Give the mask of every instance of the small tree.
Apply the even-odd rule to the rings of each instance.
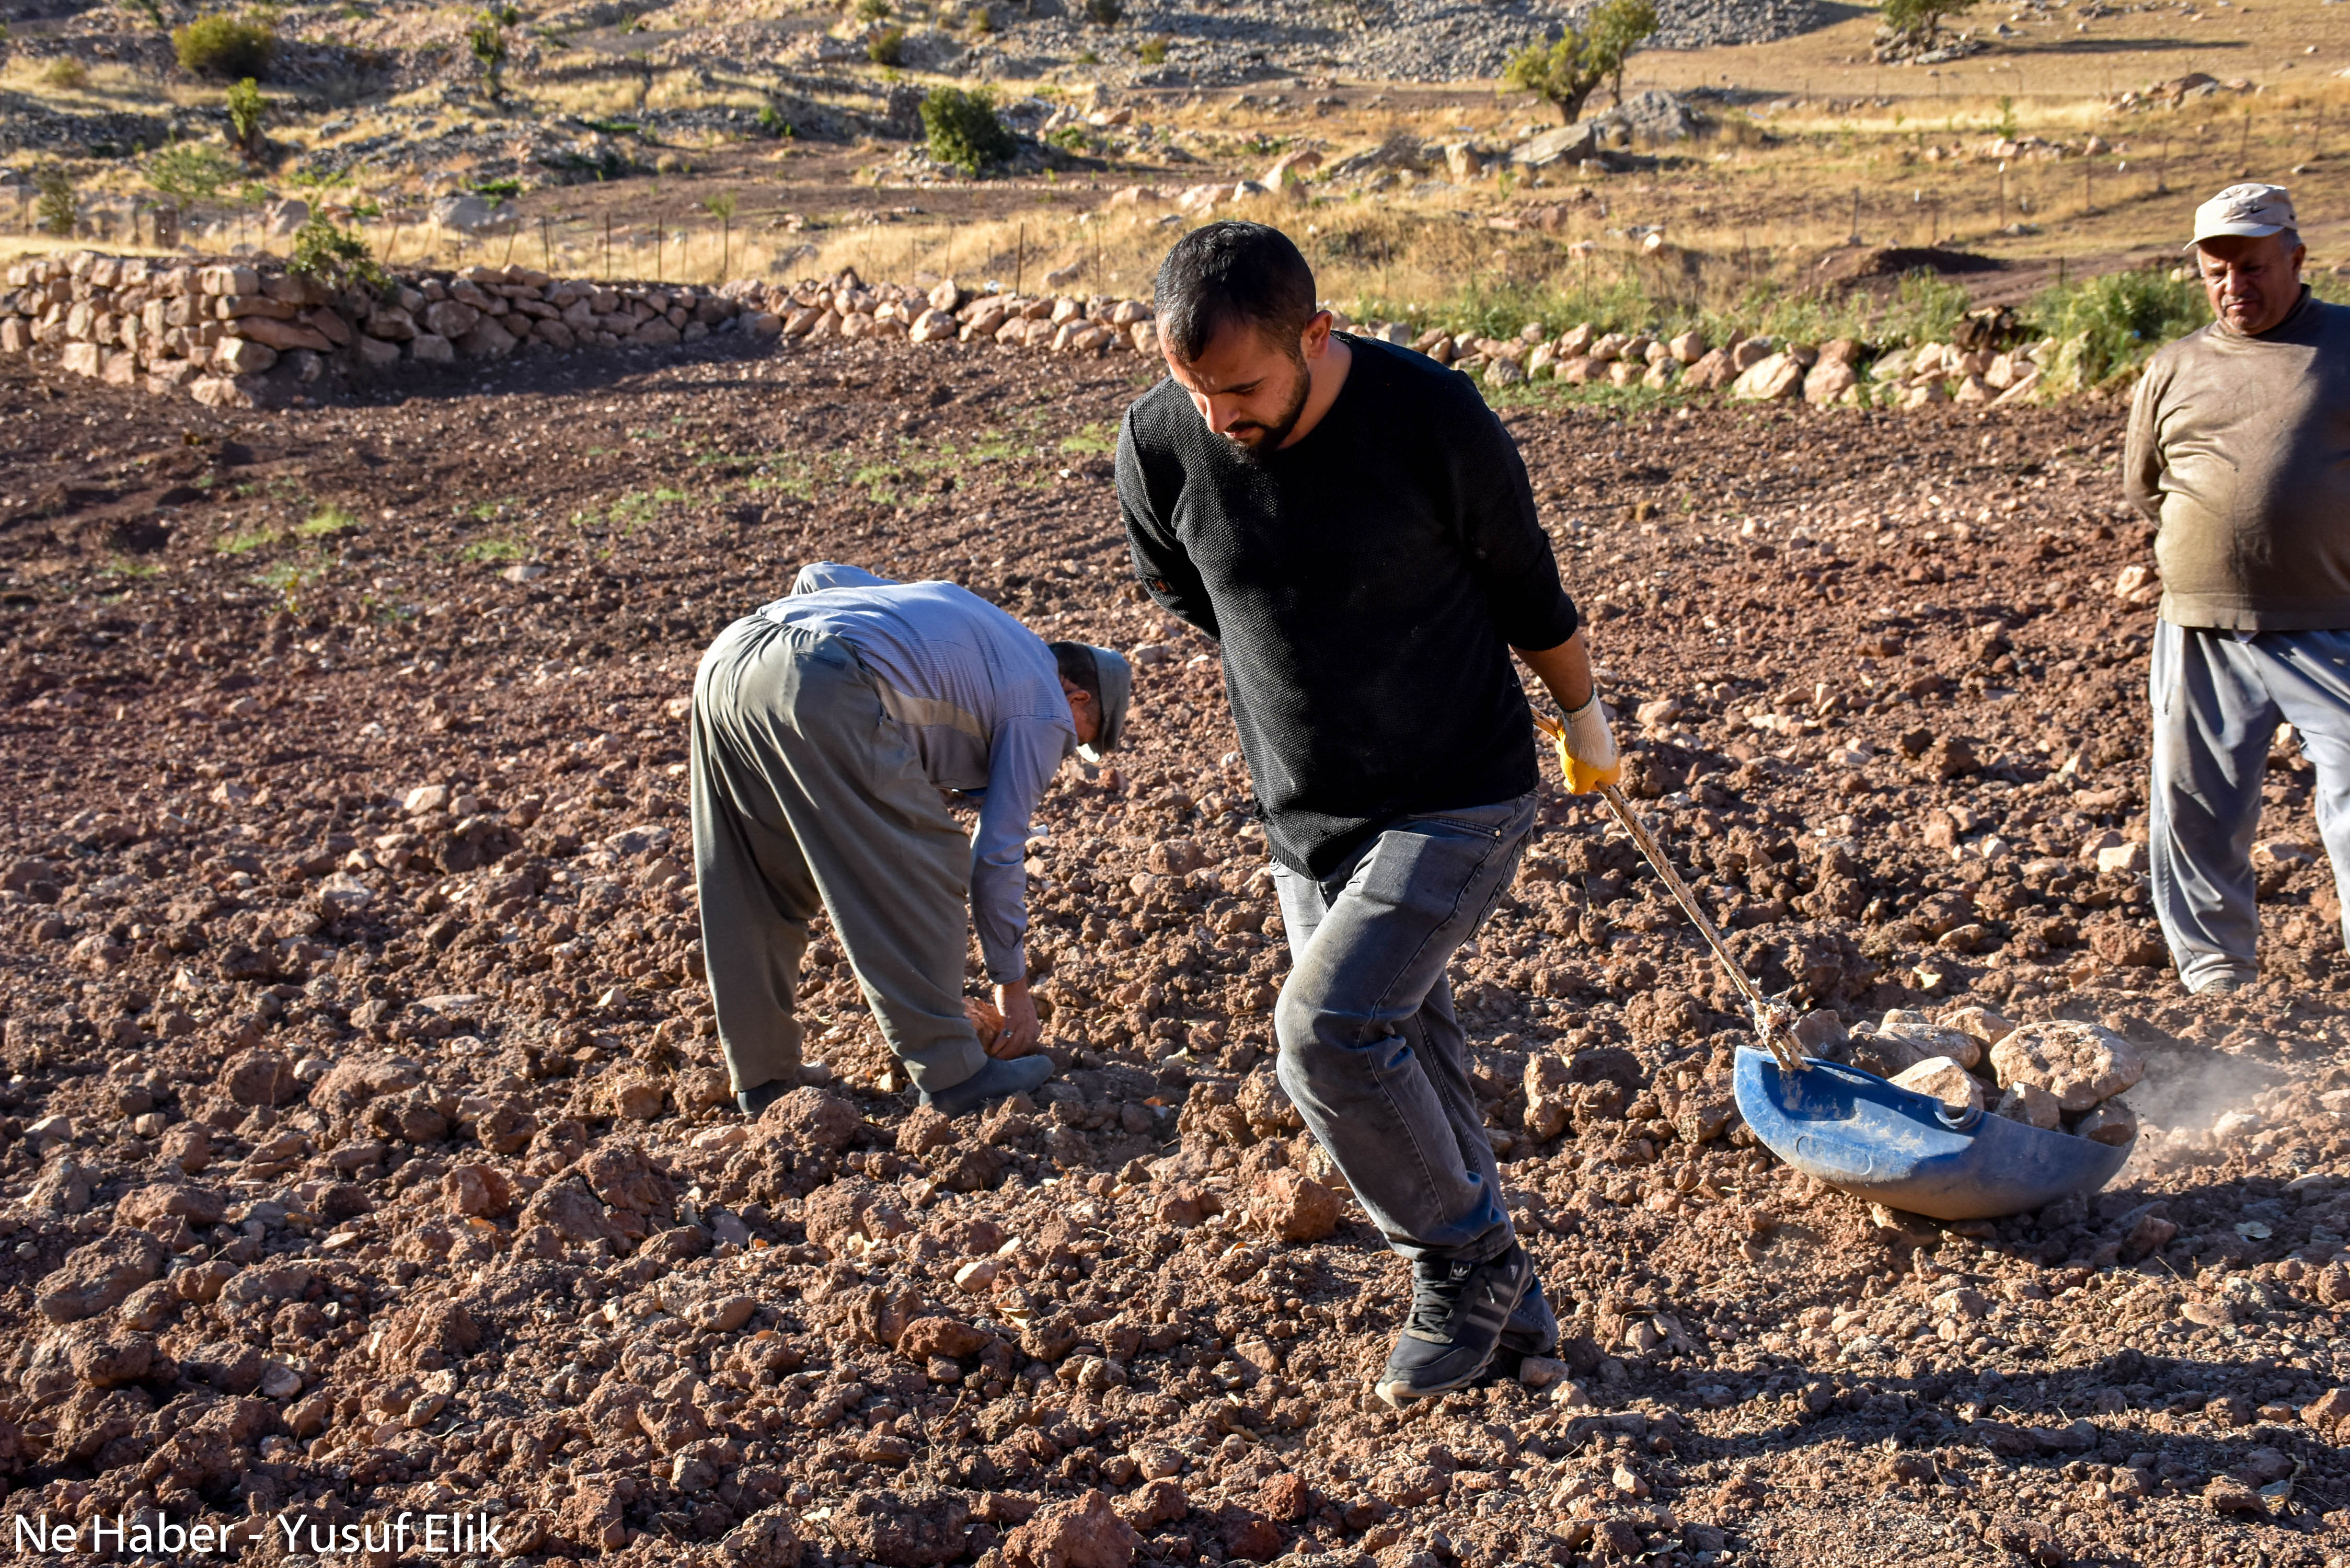
[[[78,217],[78,200],[72,182],[61,167],[53,163],[42,166],[35,174],[37,225],[45,233],[60,237],[72,234]]]
[[[248,163],[258,163],[265,141],[265,122],[271,102],[262,95],[255,79],[248,77],[233,85],[227,91],[225,104],[231,130],[231,144]]]
[[[892,26],[881,30],[871,37],[865,46],[868,57],[875,64],[894,67],[902,64],[906,35],[903,27]]]
[[[296,274],[314,278],[336,289],[346,288],[355,283],[380,286],[386,277],[364,238],[354,231],[345,231],[321,216],[313,214],[296,233],[288,269]]]
[[[1927,52],[1934,47],[1943,23],[1970,9],[1976,0],[1885,0],[1880,12],[1880,26],[1894,36],[1903,53]]]
[[[1569,23],[1552,45],[1531,45],[1508,63],[1503,78],[1508,87],[1538,94],[1560,110],[1564,124],[1574,124],[1591,93],[1606,81],[1620,103],[1625,61],[1634,47],[1655,31],[1658,17],[1651,0],[1606,0],[1588,16],[1580,30]]]
[[[180,143],[158,150],[148,161],[143,173],[151,189],[172,202],[182,204],[212,200],[236,177],[235,167],[212,146],[194,143]]]
[[[171,29],[157,0],[123,0],[126,8],[143,19],[159,33],[168,36]]]
[[[469,29],[468,39],[473,55],[483,68],[487,83],[488,97],[494,102],[503,99],[503,74],[509,53],[506,29],[519,20],[519,12],[511,5],[494,5],[479,13]]]
[[[724,280],[731,257],[731,222],[737,210],[737,198],[729,191],[706,199],[700,205],[722,223],[722,259],[719,275],[721,280]]]
[[[923,100],[920,113],[927,134],[929,153],[933,160],[974,175],[983,167],[1007,160],[1016,149],[1016,141],[994,112],[993,96],[984,88],[970,91],[949,86],[935,88]]]

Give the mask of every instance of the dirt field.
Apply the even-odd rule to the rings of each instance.
[[[1794,407],[1629,417],[1563,407],[1511,411],[1655,821],[1765,982],[1854,1022],[1899,1005],[2103,1020],[2147,1053],[2139,1150],[2108,1193],[2007,1221],[1939,1228],[1796,1179],[1725,1117],[1731,994],[1626,846],[1584,805],[1553,805],[1515,889],[1454,971],[1514,1210],[1570,1335],[1548,1387],[1510,1376],[1400,1417],[1368,1395],[1409,1287],[1272,1084],[1268,1011],[1286,966],[1211,648],[1142,602],[1124,566],[1107,450],[1141,366],[855,345],[640,368],[512,366],[372,406],[238,416],[0,369],[0,572],[5,572],[5,1085],[0,1088],[0,1452],[16,1514],[253,1521],[252,1562],[286,1558],[274,1517],[382,1528],[402,1510],[497,1511],[508,1552],[671,1562],[712,1541],[733,1563],[1117,1568],[1231,1559],[1414,1568],[1533,1563],[2339,1564],[2350,1552],[2350,1466],[2335,1448],[2350,1152],[2349,980],[2299,754],[2280,752],[2263,824],[2267,981],[2235,998],[2187,1000],[2159,964],[2141,876],[2093,858],[2143,835],[2143,665],[2152,614],[2111,592],[2147,536],[2116,495],[2117,410],[2098,404],[1885,417]],[[1036,822],[1034,944],[1060,1075],[1036,1101],[966,1127],[911,1115],[834,946],[811,953],[812,1048],[837,1075],[744,1127],[716,1070],[688,865],[681,707],[704,641],[818,557],[962,581],[1046,630],[1143,652],[1130,753],[1096,777],[1066,772]],[[1584,1075],[1569,1129],[1544,1142],[1523,1129],[1525,1061],[1563,1054]]]

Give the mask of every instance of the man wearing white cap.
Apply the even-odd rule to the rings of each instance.
[[[1035,805],[1072,749],[1093,760],[1118,742],[1128,704],[1131,672],[1114,650],[1043,639],[1002,609],[951,582],[899,583],[856,567],[827,563],[803,568],[790,594],[725,628],[702,659],[692,697],[691,800],[703,946],[720,1044],[741,1109],[752,1116],[802,1081],[802,1027],[795,1014],[797,972],[814,915],[825,909],[890,1050],[906,1067],[921,1104],[953,1116],[1044,1082],[1051,1061],[1029,1054],[1040,1035],[1025,961],[1025,846]],[[971,924],[1005,1024],[983,1052],[962,996]],[[966,839],[941,797],[949,789],[981,800],[976,828]]]
[[[2300,279],[2304,254],[2288,192],[2272,184],[2230,186],[2198,209],[2191,245],[2216,321],[2154,356],[2136,392],[2123,470],[2128,499],[2159,527],[2155,549],[2163,586],[2149,678],[2153,712],[2149,844],[2155,909],[2183,982],[2197,992],[2235,991],[2258,979],[2255,882],[2250,860],[2271,742],[2280,722],[2291,723],[2316,772],[2316,822],[2350,911],[2350,309],[2316,300]]]

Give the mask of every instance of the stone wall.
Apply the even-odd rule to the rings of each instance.
[[[558,279],[532,268],[473,266],[458,271],[405,271],[379,286],[338,289],[271,265],[157,260],[84,252],[21,260],[8,266],[0,294],[0,352],[53,357],[65,369],[161,395],[182,392],[212,406],[267,407],[417,369],[543,354],[667,348],[728,332],[760,339],[897,338],[916,343],[983,340],[1058,352],[1156,351],[1149,306],[1134,299],[971,293],[949,280],[929,286],[865,284],[853,274],[788,286],[743,279],[714,287]]]

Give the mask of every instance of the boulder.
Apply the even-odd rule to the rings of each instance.
[[[1992,1048],[1991,1059],[2002,1086],[2029,1083],[2047,1091],[2068,1115],[2082,1112],[2135,1085],[2144,1075],[2144,1061],[2120,1034],[2098,1025],[2064,1020],[2049,1020],[2022,1024]]]
[[[1804,379],[1804,369],[1800,360],[1788,353],[1776,353],[1760,359],[1741,373],[1731,389],[1733,396],[1743,400],[1778,400],[1794,396]]]
[[[1915,1064],[1893,1076],[1891,1082],[1899,1086],[1937,1097],[1947,1106],[1982,1110],[1985,1097],[1982,1085],[1958,1061],[1949,1056],[1933,1056]]]

